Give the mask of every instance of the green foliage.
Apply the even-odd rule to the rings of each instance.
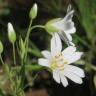
[[[96,0],[86,0],[88,1],[82,0],[75,0],[78,6],[81,16],[80,17],[80,21],[85,29],[87,34],[87,36],[89,40],[94,40],[92,39],[96,37],[96,28],[95,30],[96,23],[95,25],[96,21]]]

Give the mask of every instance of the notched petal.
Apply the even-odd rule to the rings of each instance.
[[[46,50],[45,50],[41,52],[44,57],[48,59],[51,59],[52,57],[50,52]]]
[[[38,60],[38,64],[42,66],[50,67],[50,61],[47,59],[41,58],[39,59]]]

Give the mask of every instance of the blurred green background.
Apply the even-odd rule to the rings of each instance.
[[[50,79],[46,80],[42,82],[42,74],[44,75],[44,74],[48,75],[49,73],[44,70],[40,74],[41,77],[35,82],[37,83],[39,87],[37,89],[37,85],[35,85],[31,88],[35,89],[37,91],[43,88],[42,86],[44,85],[44,87],[48,92],[49,96],[96,96],[96,0],[0,0],[0,41],[1,39],[5,47],[4,56],[3,54],[4,61],[10,64],[11,60],[9,59],[12,58],[10,52],[11,54],[11,49],[12,49],[7,37],[7,23],[10,22],[12,23],[16,31],[18,40],[22,35],[23,39],[26,35],[26,31],[28,27],[30,19],[29,18],[29,12],[33,4],[36,3],[38,4],[38,15],[36,19],[35,21],[34,19],[33,25],[38,24],[44,24],[49,20],[53,18],[64,17],[68,6],[70,3],[75,11],[74,15],[73,20],[77,29],[76,34],[73,34],[73,42],[75,43],[79,50],[84,52],[84,56],[83,56],[81,61],[76,63],[78,63],[78,66],[80,66],[85,69],[86,76],[84,79],[84,84],[80,85],[73,84],[70,80],[71,84],[66,88],[62,88],[64,87],[62,85],[58,85],[57,83],[52,81],[52,85],[49,84]],[[30,36],[30,46],[32,47],[32,51],[30,48],[30,54],[29,56],[32,62],[36,62],[34,61],[38,59],[37,58],[41,56],[40,51],[41,50],[49,48],[51,46],[47,44],[50,40],[50,36],[45,30],[41,29],[36,29],[35,31],[34,29]],[[48,96],[46,95],[33,95],[30,93],[30,88],[29,86],[26,90],[27,94],[29,94],[25,96]],[[0,73],[1,76],[3,74],[1,73]]]

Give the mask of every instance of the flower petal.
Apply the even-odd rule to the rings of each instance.
[[[46,50],[45,50],[41,52],[45,58],[49,59],[49,61],[52,57],[50,52]]]
[[[66,35],[64,31],[59,31],[58,33],[61,39],[68,45],[69,44],[69,40]]]
[[[74,82],[80,84],[82,84],[82,79],[78,76],[71,72],[65,70],[64,75]]]
[[[75,46],[75,44],[73,42],[69,41],[69,40],[65,32],[63,31],[59,31],[58,33],[60,37],[67,45],[71,46]]]
[[[50,61],[47,59],[41,58],[39,59],[38,60],[38,64],[43,66],[50,67]]]
[[[58,34],[56,33],[55,33],[52,38],[51,41],[51,49],[52,55],[54,55],[60,52],[61,52],[62,48],[62,45],[61,40]]]
[[[52,25],[60,31],[62,30],[63,32],[64,28],[64,20],[62,18],[58,18],[58,21],[52,24]]]
[[[74,11],[75,10],[71,10],[71,11],[67,13],[68,14],[64,17],[64,21],[68,21],[72,20],[73,15]]]
[[[66,33],[66,37],[67,37],[69,41],[72,41],[72,36],[68,33]]]
[[[71,28],[69,29],[64,30],[65,33],[68,34],[72,34],[76,32],[76,30],[75,26],[71,26]]]
[[[76,52],[70,56],[72,58],[68,58],[68,61],[71,63],[73,63],[80,59],[83,53],[81,52]]]
[[[63,54],[65,58],[69,58],[71,54],[72,55],[76,50],[76,47],[74,46],[70,46],[68,47],[64,50],[63,50],[62,54]]]
[[[71,20],[67,20],[69,21],[64,21],[63,27],[64,25],[63,30],[66,34],[67,33],[75,33],[76,31],[76,27],[75,29],[74,22]]]
[[[70,42],[68,43],[72,46],[74,46],[76,45],[72,42]]]
[[[74,11],[73,9],[72,11],[68,12],[66,16],[65,16],[63,20],[64,24],[64,28],[63,28],[66,33],[75,33],[76,31],[76,27],[75,29],[74,22],[72,20],[73,15]]]
[[[64,87],[67,87],[68,86],[68,82],[65,76],[63,75],[60,76],[61,80],[61,81]]]
[[[53,72],[53,76],[54,80],[58,83],[60,83],[60,78],[59,71],[58,70],[54,70]]]
[[[84,71],[80,68],[72,65],[65,65],[65,70],[66,70],[75,74],[78,75],[78,76],[83,78],[84,77],[85,77]]]

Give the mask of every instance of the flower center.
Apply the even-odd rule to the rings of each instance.
[[[63,53],[60,53],[56,55],[55,56],[53,59],[51,63],[51,66],[52,70],[57,69],[57,68],[62,71],[63,69],[64,71],[64,65],[69,63],[68,62],[68,61],[65,60],[62,54]]]
[[[52,70],[56,69],[57,68],[57,64],[55,60],[52,60],[51,65]]]

